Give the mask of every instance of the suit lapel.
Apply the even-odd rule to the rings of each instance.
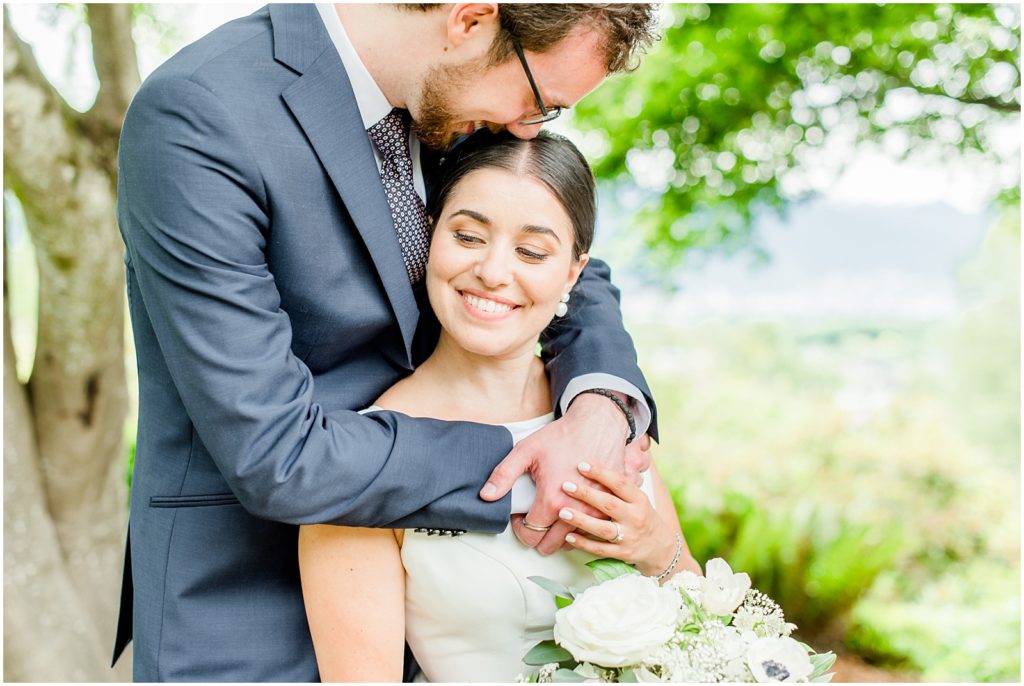
[[[302,128],[342,199],[373,260],[398,321],[409,359],[419,312],[404,264],[400,246],[369,138],[364,129],[347,74],[313,5],[271,5],[271,15],[274,26],[275,58],[303,74],[281,94]]]

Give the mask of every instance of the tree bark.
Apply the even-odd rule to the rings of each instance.
[[[84,115],[71,110],[42,75],[28,47],[14,32],[4,11],[4,167],[6,182],[20,199],[36,251],[39,273],[38,341],[33,371],[26,390],[16,379],[8,333],[5,339],[5,615],[5,680],[126,680],[127,660],[116,671],[108,668],[117,613],[127,507],[123,438],[127,404],[124,361],[124,287],[123,248],[116,226],[116,145],[125,106],[139,82],[130,32],[130,5],[96,5],[89,12],[101,89],[95,106]]]

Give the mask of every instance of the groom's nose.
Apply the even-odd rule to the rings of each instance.
[[[525,140],[529,140],[535,138],[540,132],[544,123],[525,125],[515,121],[505,125],[505,128],[516,137]]]

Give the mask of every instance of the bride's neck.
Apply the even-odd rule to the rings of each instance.
[[[486,356],[473,353],[461,347],[442,331],[439,342],[434,352],[415,372],[413,379],[423,397],[430,396],[445,403],[444,408],[436,408],[433,414],[440,418],[495,423],[524,420],[543,415],[551,411],[550,389],[542,361],[529,349],[507,357]]]

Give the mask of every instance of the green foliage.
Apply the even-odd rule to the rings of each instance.
[[[572,660],[572,655],[566,650],[555,643],[554,640],[547,640],[539,643],[531,649],[523,659],[525,664],[533,666],[541,666],[551,663],[557,663]]]
[[[1006,210],[998,219],[981,247],[980,253],[960,270],[960,281],[970,308],[963,323],[951,331],[949,344],[955,361],[945,390],[951,400],[958,403],[966,431],[975,440],[989,443],[997,460],[1009,467],[1019,464],[1021,451],[1020,434],[1020,283],[1020,211],[1019,207]]]
[[[537,576],[531,576],[527,578],[555,596],[556,605],[560,608],[571,604],[575,597],[574,593],[557,581],[545,577]]]
[[[783,607],[788,620],[796,622],[805,635],[818,635],[828,626],[848,615],[857,601],[871,586],[878,575],[892,564],[899,552],[901,539],[898,533],[881,527],[852,524],[819,506],[797,499],[791,508],[771,511],[757,508],[750,497],[738,492],[727,492],[721,502],[723,509],[689,504],[684,487],[672,489],[680,514],[680,520],[692,552],[700,560],[723,556],[734,569],[749,573],[755,588],[769,595]]]
[[[630,326],[657,401],[664,439],[654,455],[676,502],[689,546],[699,561],[720,555],[778,601],[805,639],[816,646],[842,644],[866,657],[937,680],[1017,680],[1020,671],[1019,328],[1019,216],[1014,212],[999,220],[976,260],[963,267],[964,315],[953,323],[896,327],[864,323],[770,324],[707,323],[698,327]]]
[[[638,570],[632,566],[620,560],[609,558],[602,558],[587,563],[587,565],[592,571],[598,583],[610,580],[626,574],[641,574]]]
[[[571,669],[565,668],[557,669],[552,676],[552,683],[581,683],[586,681],[586,679]]]
[[[825,165],[842,165],[822,155],[825,140],[876,141],[897,158],[929,151],[936,163],[953,156],[989,161],[1005,168],[1003,199],[1014,204],[1019,200],[1019,150],[998,150],[1000,128],[1019,121],[1019,9],[1009,5],[862,4],[779,3],[668,5],[670,21],[661,41],[633,75],[610,80],[576,107],[574,124],[587,133],[585,141],[599,179],[618,180],[628,176],[651,195],[636,217],[655,261],[667,267],[688,250],[736,250],[749,245],[752,218],[763,209],[783,210],[787,199],[810,187],[798,172],[813,158],[815,174]]]
[[[919,671],[927,681],[981,681],[1020,682],[1020,568],[982,559],[953,565],[937,576],[925,580],[911,592],[904,591],[901,583],[890,574],[883,578],[855,611],[846,643],[854,650],[876,660],[890,661]]]

